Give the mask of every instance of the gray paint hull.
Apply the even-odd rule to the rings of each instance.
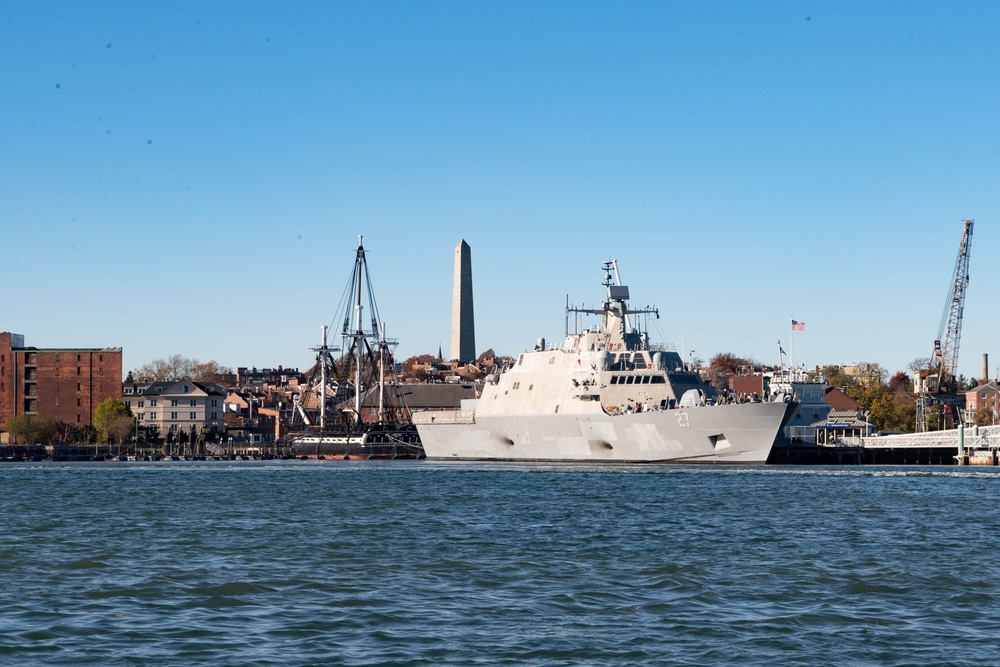
[[[427,412],[413,415],[427,458],[442,460],[723,463],[760,464],[765,463],[781,428],[794,412],[797,403],[748,403],[611,415],[604,413],[562,414],[480,415],[470,412]]]

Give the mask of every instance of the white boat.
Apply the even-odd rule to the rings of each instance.
[[[602,316],[599,326],[570,334],[568,330],[562,347],[546,349],[542,340],[534,351],[521,354],[511,366],[487,378],[480,399],[464,401],[461,410],[418,412],[412,416],[428,459],[452,460],[722,463],[760,464],[766,461],[777,436],[798,406],[788,395],[766,397],[760,402],[716,404],[715,391],[696,371],[685,366],[678,352],[650,344],[648,333],[639,329],[639,317],[659,314],[656,309],[629,310],[629,288],[621,284],[616,261],[603,263],[607,296],[600,309],[569,308],[566,312]]]

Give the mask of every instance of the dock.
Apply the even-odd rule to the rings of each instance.
[[[919,433],[849,438],[836,445],[815,445],[781,444],[774,446],[768,464],[789,465],[997,465],[1000,460],[1000,426],[966,427],[961,433],[956,429]]]

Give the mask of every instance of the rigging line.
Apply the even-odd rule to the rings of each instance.
[[[368,293],[370,314],[372,325],[372,331],[376,336],[379,335],[379,326],[378,322],[380,321],[378,310],[375,298],[375,293],[371,283],[370,275],[368,269],[366,260],[364,266],[365,281],[366,281]]]
[[[335,331],[337,329],[333,326],[339,319],[341,313],[346,313],[349,319],[350,312],[347,306],[352,292],[352,281],[349,281],[334,312],[333,319],[327,328],[331,331]],[[345,328],[347,326],[345,322]]]

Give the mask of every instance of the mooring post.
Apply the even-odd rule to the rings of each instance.
[[[965,457],[964,446],[964,425],[959,424],[957,431],[958,431],[958,464],[963,466]]]

